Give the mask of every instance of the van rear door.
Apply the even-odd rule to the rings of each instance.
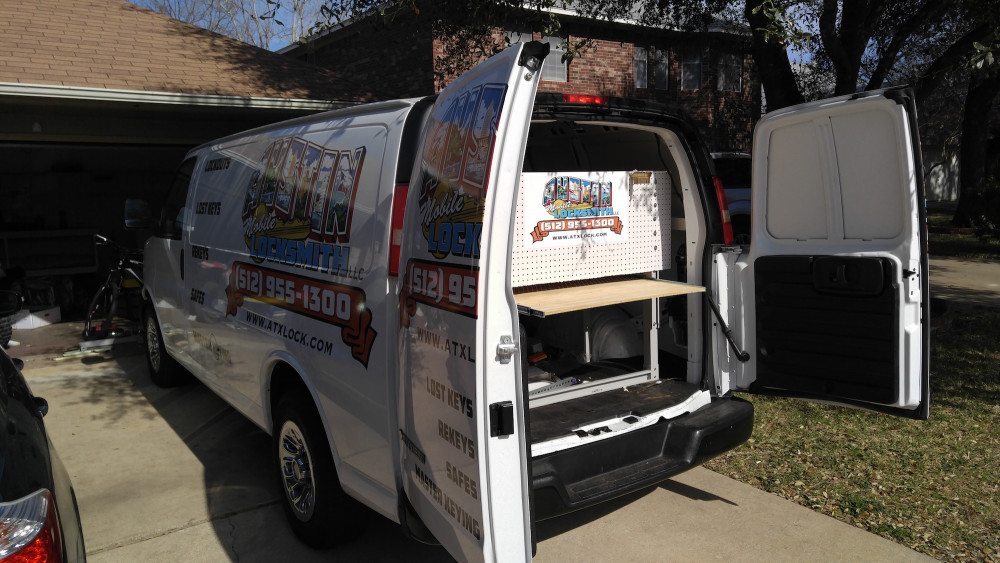
[[[414,511],[442,545],[459,561],[529,560],[532,556],[524,398],[514,349],[518,323],[507,275],[513,208],[540,66],[549,46],[533,43],[511,47],[460,77],[438,97],[428,119],[409,191],[403,228],[399,290],[401,373],[398,399],[402,488],[401,520]]]
[[[831,99],[781,110],[762,118],[754,137],[752,234],[750,246],[721,277],[735,277],[733,303],[742,303],[743,318],[731,319],[745,337],[742,344],[751,357],[741,364],[732,354],[721,366],[736,375],[732,387],[760,393],[809,398],[920,419],[928,418],[928,342],[929,300],[922,170],[912,92],[901,88]],[[717,359],[727,346],[716,334]]]

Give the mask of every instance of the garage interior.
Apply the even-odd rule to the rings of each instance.
[[[31,92],[0,96],[0,195],[0,266],[8,275],[0,279],[0,288],[12,287],[21,291],[31,311],[59,307],[61,320],[82,320],[90,299],[117,257],[112,249],[95,246],[93,234],[99,233],[126,247],[140,249],[150,232],[125,231],[123,224],[125,199],[137,198],[149,201],[155,214],[186,151],[203,142],[257,126],[337,107],[329,102],[220,96],[90,90],[81,88],[33,87]]]

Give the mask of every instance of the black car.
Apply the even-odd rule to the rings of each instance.
[[[23,362],[9,357],[5,351],[0,351],[0,561],[32,561],[73,562],[86,560],[84,542],[76,498],[68,475],[56,453],[47,434],[42,419],[49,409],[46,400],[32,395],[20,371]],[[14,314],[20,307],[20,297],[12,291],[0,291],[0,317]]]

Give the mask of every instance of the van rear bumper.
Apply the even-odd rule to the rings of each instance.
[[[753,404],[741,399],[731,397],[718,399],[699,411],[616,437],[532,459],[532,477],[534,493],[534,516],[536,520],[546,519],[608,500],[655,484],[698,465],[745,442],[751,436],[754,414]]]

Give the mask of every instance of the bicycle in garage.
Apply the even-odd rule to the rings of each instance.
[[[80,345],[81,350],[124,343],[141,341],[141,327],[142,251],[127,248],[102,235],[95,234],[95,244],[113,249],[117,255],[116,261],[110,269],[104,282],[99,286],[88,307],[83,330],[83,341]]]

